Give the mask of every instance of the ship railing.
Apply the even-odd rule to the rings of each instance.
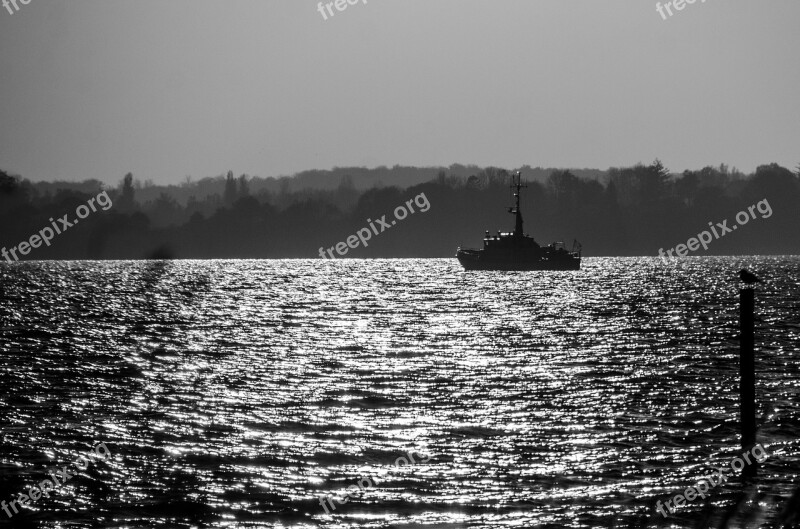
[[[572,249],[568,251],[564,242],[560,241],[554,242],[549,245],[549,247],[557,251],[563,251],[575,257],[580,258],[582,251],[582,245],[574,239]]]
[[[575,238],[573,241],[573,246],[571,252],[570,251],[571,254],[580,258],[582,253],[582,246]]]

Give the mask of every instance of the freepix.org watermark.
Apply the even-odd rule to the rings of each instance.
[[[15,501],[13,500],[7,503],[5,500],[0,501],[0,507],[7,515],[9,519],[15,514],[19,513],[17,506],[23,507],[38,500],[43,496],[49,498],[50,493],[74,477],[78,472],[87,470],[91,459],[106,460],[111,454],[104,442],[99,444],[94,447],[94,451],[88,454],[88,459],[82,455],[74,462],[74,466],[78,471],[71,471],[71,467],[67,466],[49,471],[50,479],[45,479],[40,483],[29,488],[26,494],[21,492]]]
[[[681,11],[685,8],[687,4],[694,4],[697,0],[673,0],[668,2],[666,2],[663,6],[660,1],[656,3],[656,9],[661,16],[663,20],[667,20],[667,16],[664,12],[665,10],[669,13],[669,17],[673,16],[672,8],[674,7],[676,11]],[[701,0],[701,3],[705,3],[706,0]]]
[[[60,234],[79,222],[79,219],[84,219],[89,216],[91,212],[96,212],[95,200],[104,212],[113,206],[112,202],[106,191],[103,191],[95,197],[88,200],[88,206],[82,204],[76,208],[76,216],[79,217],[70,223],[67,213],[58,219],[60,226],[51,218],[48,220],[52,223],[52,228],[48,226],[31,236],[28,241],[24,241],[13,247],[7,250],[4,246],[0,249],[0,253],[9,263],[13,262],[11,257],[18,262],[17,249],[22,256],[29,255],[32,248],[39,248],[43,243],[49,247],[51,242],[55,235]]]
[[[341,12],[347,9],[348,5],[355,5],[361,2],[366,5],[368,0],[336,0],[333,2],[326,2],[328,3],[319,2],[317,10],[320,12],[324,20],[328,20],[328,15],[326,15],[326,9],[331,18],[334,16],[333,7],[335,7],[337,11]]]
[[[350,498],[370,488],[375,487],[373,482],[368,476],[362,476],[359,480],[357,485],[352,485],[347,488],[347,492],[345,496],[338,499],[329,494],[325,496],[321,496],[319,502],[327,514],[336,509],[335,501],[341,505],[347,503]],[[404,465],[415,464],[418,462],[414,459],[415,451],[407,452],[407,457],[402,456],[397,458],[394,463],[398,469]],[[417,453],[420,463],[425,463],[432,458],[429,456],[423,458]],[[330,503],[330,509],[328,506]]]
[[[684,503],[692,501],[699,496],[705,500],[705,494],[711,489],[725,482],[730,477],[730,473],[722,469],[716,469],[716,473],[708,475],[701,479],[695,487],[690,487],[685,490],[683,494],[676,495],[673,499],[664,502],[670,514],[674,513],[678,507],[681,507]],[[755,444],[751,450],[742,454],[742,458],[736,457],[731,461],[730,465],[733,471],[738,472],[744,469],[746,465],[752,464],[749,456],[751,455],[755,458],[756,462],[760,463],[767,459],[768,455],[761,444]],[[657,503],[656,508],[665,518],[668,516],[660,500]],[[674,501],[674,507],[671,505]]]
[[[32,0],[2,0],[3,7],[5,7],[8,12],[12,15],[20,10],[18,2],[23,5],[28,5]],[[13,5],[14,10],[10,7]]]
[[[370,219],[366,219],[369,226],[361,229],[354,235],[347,237],[346,242],[340,242],[326,250],[331,259],[336,258],[333,254],[334,249],[340,256],[344,256],[351,248],[355,249],[361,244],[366,247],[373,234],[377,235],[396,225],[398,220],[403,220],[410,214],[416,213],[413,207],[413,203],[418,207],[420,212],[427,212],[430,208],[430,204],[424,193],[420,193],[414,199],[406,201],[405,205],[398,206],[394,211],[395,220],[390,223],[386,222],[386,214],[374,222]],[[326,258],[324,247],[319,247],[319,257]],[[376,222],[380,227],[380,232],[375,225]]]
[[[677,257],[685,257],[687,254],[687,249],[692,252],[697,251],[701,245],[706,251],[710,242],[736,230],[739,226],[743,226],[749,222],[750,218],[756,219],[755,210],[757,209],[763,219],[769,218],[773,212],[766,198],[756,204],[748,207],[747,210],[740,211],[735,218],[738,223],[728,227],[727,220],[717,223],[715,228],[712,222],[708,222],[711,232],[704,230],[698,234],[696,238],[690,238],[685,245],[681,244],[666,251],[666,255],[674,258],[673,252],[677,253]],[[659,248],[659,255],[666,264],[667,260],[663,248]],[[712,231],[715,238],[712,238]]]

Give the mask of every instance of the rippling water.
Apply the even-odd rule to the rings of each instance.
[[[9,501],[102,441],[112,454],[13,517],[23,527],[607,527],[664,520],[651,506],[682,492],[715,466],[725,466],[738,452],[738,310],[736,272],[745,265],[767,281],[757,292],[757,391],[761,441],[769,454],[756,485],[767,520],[785,504],[800,482],[799,415],[800,258],[690,258],[669,266],[648,258],[589,258],[580,272],[464,273],[455,260],[43,262],[0,265],[2,358],[0,362],[0,500]],[[669,517],[680,528],[735,501],[746,487],[733,479]],[[364,477],[372,483],[336,509],[322,508],[320,496],[344,497]],[[397,460],[410,452],[418,454],[415,465]]]

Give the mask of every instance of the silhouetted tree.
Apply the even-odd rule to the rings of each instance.
[[[660,160],[656,159],[653,163],[644,170],[641,167],[637,168],[638,186],[638,193],[640,200],[640,204],[654,204],[671,194],[670,191],[672,180],[669,171],[665,168]]]
[[[116,205],[120,212],[131,212],[134,208],[134,199],[135,193],[133,185],[133,175],[129,172],[124,177],[122,182],[120,196]]]
[[[578,185],[578,178],[568,170],[562,171],[553,171],[548,178],[547,182],[548,188],[554,199],[565,205],[572,205],[576,193],[576,189]]]
[[[670,172],[662,163],[657,157],[651,165],[650,169],[656,178],[661,182],[666,183],[670,181]]]
[[[17,191],[19,187],[18,179],[8,174],[7,172],[0,170],[0,193],[10,195]]]
[[[233,172],[229,170],[226,176],[223,198],[224,204],[227,206],[231,206],[237,198],[237,188],[236,181],[234,177]]]
[[[484,175],[479,176],[477,175],[472,175],[467,178],[466,187],[469,189],[480,190],[485,188],[486,184],[485,178],[481,177]]]
[[[696,198],[699,185],[699,178],[696,172],[685,170],[682,176],[675,181],[675,192],[678,199],[685,206],[692,206]]]
[[[7,172],[0,170],[0,215],[11,211],[12,206],[17,207],[27,202],[27,193],[23,190],[18,177],[9,175]]]
[[[238,198],[242,198],[250,196],[250,191],[247,179],[247,175],[243,174],[239,178]]]
[[[743,193],[748,200],[757,200],[765,197],[773,204],[783,204],[787,207],[797,208],[796,204],[800,199],[800,178],[791,171],[775,163],[758,166],[754,177],[747,183]],[[789,206],[792,202],[795,206]]]

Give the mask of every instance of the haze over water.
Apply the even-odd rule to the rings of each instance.
[[[0,499],[10,499],[48,476],[46,469],[69,463],[100,441],[114,454],[17,517],[36,527],[608,527],[616,516],[627,523],[653,503],[675,496],[738,454],[738,270],[747,266],[766,281],[757,291],[756,364],[758,414],[763,420],[758,439],[770,455],[761,467],[758,491],[788,498],[797,487],[800,414],[797,410],[800,324],[800,258],[796,257],[686,258],[668,266],[652,258],[586,258],[580,272],[464,273],[455,259],[118,262],[34,262],[0,265],[2,348],[0,370]],[[702,508],[729,504],[744,487],[734,478],[669,518],[676,527],[686,527]],[[319,504],[320,495],[341,496],[364,475],[376,484],[328,514]],[[431,459],[399,468],[393,462],[413,450]]]

